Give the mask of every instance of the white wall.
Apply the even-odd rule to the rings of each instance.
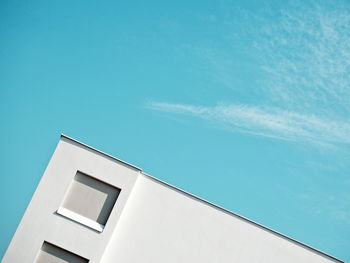
[[[337,262],[282,237],[223,211],[162,184],[146,176],[141,175],[137,181],[120,220],[103,257],[102,263],[112,263],[116,262],[131,263],[173,263],[190,262],[211,263],[215,262],[236,263],[316,263]]]
[[[33,263],[44,241],[46,241],[90,260],[90,263],[98,263],[108,243],[140,171],[129,166],[107,157],[64,137],[62,137],[48,166],[25,213],[17,230],[2,260],[3,263]],[[69,188],[73,181],[78,170],[96,178],[112,186],[122,189],[119,196],[102,233],[99,232],[67,218],[57,214],[57,210],[62,207],[64,198]]]
[[[139,169],[81,144],[66,137],[62,137],[18,228],[2,261],[4,263],[34,263],[44,241],[87,259],[92,263],[183,263],[316,263],[341,262],[264,228],[205,202],[141,173]],[[97,222],[83,216],[77,216],[76,220],[83,220],[80,224],[56,213],[61,208],[68,208],[65,216],[72,216],[69,205],[64,207],[64,200],[71,185],[78,170],[121,190],[112,211],[102,232],[91,229]],[[90,189],[76,192],[81,198],[80,193],[91,193]],[[91,207],[101,207],[101,201],[97,205]],[[83,197],[79,202],[85,202]],[[94,183],[83,186],[94,185]]]

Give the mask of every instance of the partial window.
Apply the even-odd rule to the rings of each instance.
[[[87,263],[90,261],[89,260],[73,253],[61,248],[47,242],[44,242],[42,246],[36,259],[35,263]]]
[[[75,176],[73,181],[67,193],[61,206],[57,212],[62,215],[87,226],[101,232],[103,229],[108,219],[116,201],[121,190],[117,188],[78,171]]]

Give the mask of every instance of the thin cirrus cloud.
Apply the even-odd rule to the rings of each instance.
[[[298,110],[306,110],[322,111],[326,114],[335,111],[344,117],[350,113],[350,10],[350,5],[342,1],[324,1],[322,6],[316,2],[307,7],[295,1],[289,8],[280,10],[277,23],[272,25],[266,22],[257,36],[254,45],[259,52],[258,60],[265,77],[265,91],[274,103],[281,102]]]
[[[246,32],[253,41],[243,53],[252,55],[263,76],[257,81],[261,85],[255,89],[262,99],[258,103],[250,104],[233,103],[221,104],[211,101],[211,106],[191,105],[157,101],[149,103],[148,107],[154,110],[189,115],[210,121],[235,131],[283,140],[307,142],[323,145],[350,144],[350,9],[350,5],[343,1],[337,1],[337,5],[331,1],[320,3],[311,1],[309,6],[301,2],[293,1],[280,10],[275,16],[274,21],[252,14],[245,14],[255,22],[251,23],[261,25],[258,29],[253,26]],[[193,53],[202,56],[210,71],[202,72],[215,77],[214,81],[225,83],[226,88],[230,86],[230,80],[235,81],[230,77],[236,73],[230,69],[230,62],[226,58],[234,57],[234,46],[230,50],[230,43],[226,43],[227,49],[223,50],[215,47],[193,47]],[[210,21],[225,29],[226,36],[221,37],[223,42],[229,39],[230,32],[234,32],[234,28],[230,28],[231,24],[218,18]],[[247,90],[247,97],[252,96]],[[200,50],[207,50],[204,54]]]
[[[147,106],[151,109],[159,111],[183,114],[189,115],[210,121],[229,128],[234,131],[243,132],[261,136],[291,141],[305,141],[320,144],[350,144],[350,124],[345,122],[340,122],[328,119],[323,119],[313,115],[305,115],[277,108],[267,107],[263,108],[261,107],[235,104],[225,105],[219,105],[211,107],[167,103],[163,102],[150,102]]]

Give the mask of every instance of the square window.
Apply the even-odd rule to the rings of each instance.
[[[61,206],[58,210],[57,213],[69,218],[82,224],[101,232],[103,229],[108,219],[116,201],[121,190],[117,188],[78,171],[75,176],[73,182],[72,182]]]
[[[44,242],[35,261],[35,263],[88,263],[89,261],[87,259],[61,248],[47,242]]]

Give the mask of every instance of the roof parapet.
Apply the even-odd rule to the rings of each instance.
[[[117,162],[129,167],[140,172],[142,172],[142,169],[138,167],[120,159],[108,154],[90,146],[77,140],[70,137],[62,133],[60,136],[65,139],[81,146],[90,150],[98,153]]]

